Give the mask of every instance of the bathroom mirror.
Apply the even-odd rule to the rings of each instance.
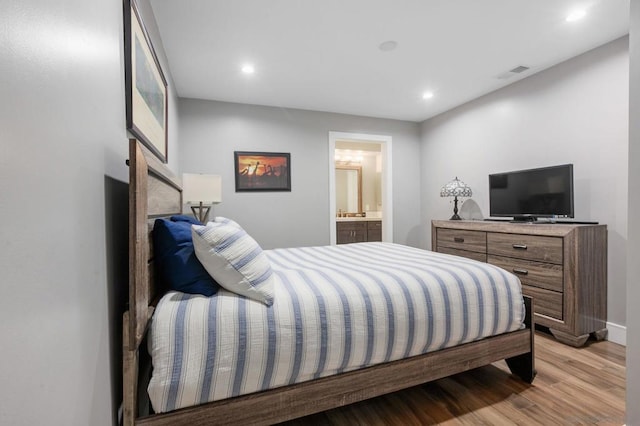
[[[336,214],[340,211],[344,213],[358,213],[362,212],[362,167],[349,165],[336,165],[335,171],[336,193]]]

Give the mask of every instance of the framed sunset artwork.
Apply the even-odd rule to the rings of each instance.
[[[289,153],[252,152],[242,151],[234,151],[235,177],[235,182],[236,192],[249,191],[291,191],[291,162]]]

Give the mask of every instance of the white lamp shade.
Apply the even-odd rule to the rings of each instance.
[[[183,176],[183,203],[201,203],[206,204],[221,203],[221,175],[198,174],[186,173]]]

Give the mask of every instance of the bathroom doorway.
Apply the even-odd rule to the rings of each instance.
[[[343,214],[347,209],[350,213],[354,213],[381,219],[382,223],[382,241],[393,242],[391,147],[392,140],[391,136],[340,132],[329,132],[329,175],[330,179],[329,200],[330,244],[335,245],[337,240],[336,225],[338,215]]]

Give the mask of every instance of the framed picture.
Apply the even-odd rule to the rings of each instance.
[[[167,83],[154,50],[153,46],[140,16],[135,0],[124,0],[125,66],[126,112],[127,128],[135,138],[139,140],[166,164],[167,160],[168,144],[167,137],[167,114],[168,108]]]
[[[242,152],[234,151],[235,169],[235,180],[236,192],[247,191],[291,191],[291,166],[289,153],[247,152]]]

